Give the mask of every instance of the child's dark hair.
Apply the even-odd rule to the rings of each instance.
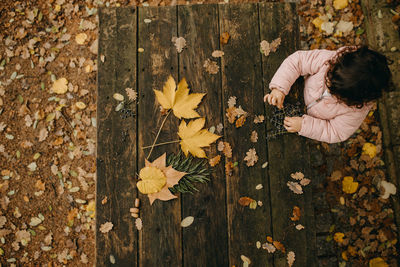
[[[390,88],[391,73],[388,67],[388,59],[383,55],[364,46],[360,47],[347,47],[338,53],[339,54],[328,62],[330,66],[325,78],[327,86],[332,94],[341,101],[350,106],[355,106],[360,109],[367,102],[380,98],[383,90],[388,91]]]

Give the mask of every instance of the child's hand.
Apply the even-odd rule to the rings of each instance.
[[[279,109],[283,108],[283,104],[285,96],[282,92],[277,89],[273,88],[272,91],[264,96],[264,101],[265,103],[268,99],[268,103],[271,105],[274,105],[278,107]]]
[[[302,117],[285,117],[284,122],[284,126],[287,131],[292,133],[296,132],[300,132],[302,124]]]

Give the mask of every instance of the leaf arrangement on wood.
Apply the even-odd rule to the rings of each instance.
[[[178,192],[183,193],[191,193],[200,191],[193,185],[196,183],[206,183],[211,180],[209,179],[210,171],[208,168],[207,160],[195,158],[190,155],[187,158],[180,150],[177,154],[170,154],[167,158],[167,166],[171,165],[174,169],[186,173],[186,175],[181,178],[178,184],[173,187],[170,187],[169,190],[174,194]]]

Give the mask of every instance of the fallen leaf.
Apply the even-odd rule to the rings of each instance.
[[[166,110],[172,109],[175,116],[179,118],[179,119],[184,118],[195,118],[201,116],[193,109],[197,108],[202,99],[205,94],[203,93],[197,93],[189,94],[189,90],[188,85],[185,78],[184,78],[179,82],[177,91],[175,91],[176,87],[176,83],[172,76],[169,76],[168,80],[164,85],[162,92],[158,90],[154,90],[157,99],[161,106]]]
[[[136,225],[137,230],[140,230],[138,231],[142,230],[143,225],[142,220],[141,218],[136,218],[135,223],[135,227]]]
[[[275,245],[274,247],[271,243],[265,242],[267,243],[262,244],[262,248],[266,250],[270,253],[274,253],[276,250]]]
[[[293,212],[293,216],[289,218],[293,221],[297,221],[300,220],[301,212],[299,207],[298,206],[294,206],[293,209],[292,214]]]
[[[84,44],[87,38],[87,37],[86,33],[80,33],[76,35],[75,40],[77,44],[82,45]]]
[[[221,152],[223,151],[225,146],[223,141],[219,141],[217,146],[217,150]]]
[[[389,267],[389,265],[380,257],[375,257],[377,258],[370,259],[369,262],[369,267]]]
[[[392,195],[395,195],[396,193],[396,186],[393,184],[384,180],[380,182],[380,188],[383,192],[380,197],[384,199],[388,199],[392,193]]]
[[[251,202],[252,203],[254,200],[254,199],[247,197],[241,197],[238,201],[238,203],[242,206],[249,206]]]
[[[268,242],[272,243],[273,241],[272,237],[271,236],[267,236],[267,238],[266,238]]]
[[[45,140],[48,136],[48,132],[46,128],[42,128],[39,132],[39,142],[41,142]]]
[[[217,166],[215,165],[219,164],[219,163],[221,159],[221,157],[222,156],[218,155],[214,157],[210,159],[209,160],[209,165],[212,167]]]
[[[262,184],[258,184],[255,188],[257,190],[259,190],[263,188],[263,185]]]
[[[296,180],[302,180],[304,178],[304,174],[300,172],[296,172],[292,174],[291,173],[291,177]]]
[[[363,146],[362,149],[362,154],[368,154],[371,159],[375,157],[377,153],[377,149],[375,145],[371,143],[366,142]]]
[[[216,129],[218,133],[222,133],[223,128],[224,128],[222,123],[219,123],[216,128]]]
[[[348,6],[348,0],[334,0],[333,3],[334,8],[337,10],[343,9],[344,8]]]
[[[270,43],[268,41],[264,40],[260,42],[260,50],[265,56],[269,56],[270,52],[276,52],[276,51],[279,46],[281,42],[281,37],[277,38]]]
[[[237,108],[233,106],[234,107],[230,107],[226,109],[226,115],[228,119],[229,123],[233,124],[235,122],[237,114],[236,111]]]
[[[294,227],[298,230],[300,230],[304,229],[304,226],[300,224],[298,224]]]
[[[51,88],[52,92],[59,94],[65,94],[67,92],[68,88],[68,82],[66,78],[60,78],[53,82],[53,84]]]
[[[344,34],[345,36],[350,33],[353,29],[353,22],[349,21],[346,21],[340,20],[338,24],[336,26],[336,31],[338,31]]]
[[[181,221],[181,227],[187,227],[191,225],[194,221],[194,217],[193,216],[189,216],[185,218]]]
[[[178,53],[181,53],[186,46],[186,40],[182,37],[174,37],[170,40],[175,43],[174,44],[176,48]]]
[[[138,186],[139,191],[149,189],[149,191],[154,191],[153,188],[158,188],[161,183],[157,179],[163,179],[159,177],[162,175],[157,171],[152,170],[152,168],[158,169],[166,179],[163,187],[158,191],[154,193],[148,193],[147,195],[151,204],[157,199],[164,201],[167,201],[178,197],[173,195],[168,188],[178,184],[179,180],[187,173],[175,170],[172,166],[166,166],[166,153],[165,153],[151,163],[146,158],[145,163],[145,167],[141,171],[146,168],[150,168],[145,171],[142,177],[139,175],[140,178],[145,178],[144,181],[149,180],[158,183],[152,187],[144,183],[143,186]],[[156,177],[152,177],[153,174],[158,176]],[[137,183],[139,183],[144,180],[142,180]]]
[[[227,100],[228,106],[229,108],[234,107],[236,104],[237,97],[235,96],[231,96],[230,98],[229,96],[228,102]]]
[[[104,234],[109,232],[113,227],[113,224],[111,222],[107,222],[101,225],[99,230]]]
[[[242,127],[244,124],[246,120],[246,116],[242,116],[240,117],[236,120],[235,127],[238,128]]]
[[[249,204],[249,208],[252,209],[256,209],[257,205],[257,201],[254,200]]]
[[[353,182],[353,177],[349,176],[347,176],[343,178],[342,184],[342,188],[343,192],[350,194],[351,194],[357,191],[358,186],[358,182]]]
[[[215,58],[222,57],[224,54],[224,52],[220,50],[216,50],[212,52],[212,57],[217,57]]]
[[[247,264],[247,267],[250,263],[251,265],[251,260],[247,257],[245,255],[241,255],[241,260],[242,260],[244,264],[243,265]]]
[[[141,169],[139,173],[139,177],[141,180],[137,182],[137,186],[139,191],[144,194],[150,194],[159,192],[165,185],[167,179],[164,173],[159,169],[155,167],[145,167]]]
[[[330,179],[331,181],[335,181],[339,180],[342,176],[342,175],[341,171],[337,170],[335,171],[331,174]]]
[[[287,260],[289,267],[292,267],[295,260],[295,253],[293,251],[289,251],[287,255]]]
[[[187,125],[183,119],[179,127],[178,135],[181,139],[180,145],[182,150],[185,153],[186,157],[189,151],[193,156],[201,158],[205,158],[206,156],[205,152],[201,147],[208,147],[212,143],[216,141],[220,136],[211,133],[206,129],[202,129],[205,123],[205,118],[201,118],[194,120],[190,121]]]
[[[45,183],[40,180],[37,180],[35,184],[35,187],[39,190],[44,191],[45,189]]]
[[[223,32],[220,36],[220,44],[223,45],[227,44],[230,38],[230,36],[228,32]]]
[[[296,182],[293,182],[289,181],[288,180],[287,185],[291,191],[292,191],[297,194],[303,194],[303,191],[301,185]]]
[[[304,186],[308,185],[311,181],[311,180],[307,178],[303,178],[300,182],[301,185]]]
[[[273,240],[273,245],[279,250],[284,253],[285,253],[285,248],[282,243],[279,243],[281,242],[275,240],[274,242]]]
[[[225,175],[229,177],[232,175],[232,171],[233,167],[234,166],[232,162],[228,161],[226,161],[225,166]]]
[[[256,115],[254,119],[254,122],[255,124],[262,123],[264,120],[265,119],[263,115]]]
[[[75,105],[77,108],[82,110],[86,108],[86,104],[80,101],[79,101],[75,103]]]
[[[244,161],[246,161],[246,165],[249,167],[254,165],[258,160],[258,156],[257,156],[255,148],[251,148],[247,153],[246,151],[246,157],[245,155]]]
[[[223,142],[224,146],[223,145],[223,149],[222,151],[226,158],[231,158],[232,156],[232,150],[231,145],[227,142]]]
[[[213,61],[209,59],[206,59],[204,62],[203,67],[205,68],[206,72],[208,72],[210,74],[217,74],[219,70],[219,66],[218,66],[217,62]]]
[[[335,232],[333,239],[338,243],[342,243],[343,241],[344,233],[338,232],[336,234]]]
[[[137,92],[131,88],[125,88],[125,90],[129,100],[131,101],[135,101],[137,98]]]

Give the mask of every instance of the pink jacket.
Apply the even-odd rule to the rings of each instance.
[[[372,107],[373,103],[369,103],[360,109],[338,102],[336,98],[328,93],[324,78],[329,66],[326,62],[335,55],[340,49],[333,51],[323,49],[309,50],[301,50],[292,54],[285,59],[277,70],[270,83],[269,88],[276,88],[281,91],[286,95],[288,94],[291,86],[300,75],[305,76],[304,91],[304,101],[308,108],[307,113],[303,115],[302,125],[300,135],[323,142],[334,143],[343,141],[349,138],[359,127]],[[318,102],[314,101],[319,99],[324,93],[324,97]]]

